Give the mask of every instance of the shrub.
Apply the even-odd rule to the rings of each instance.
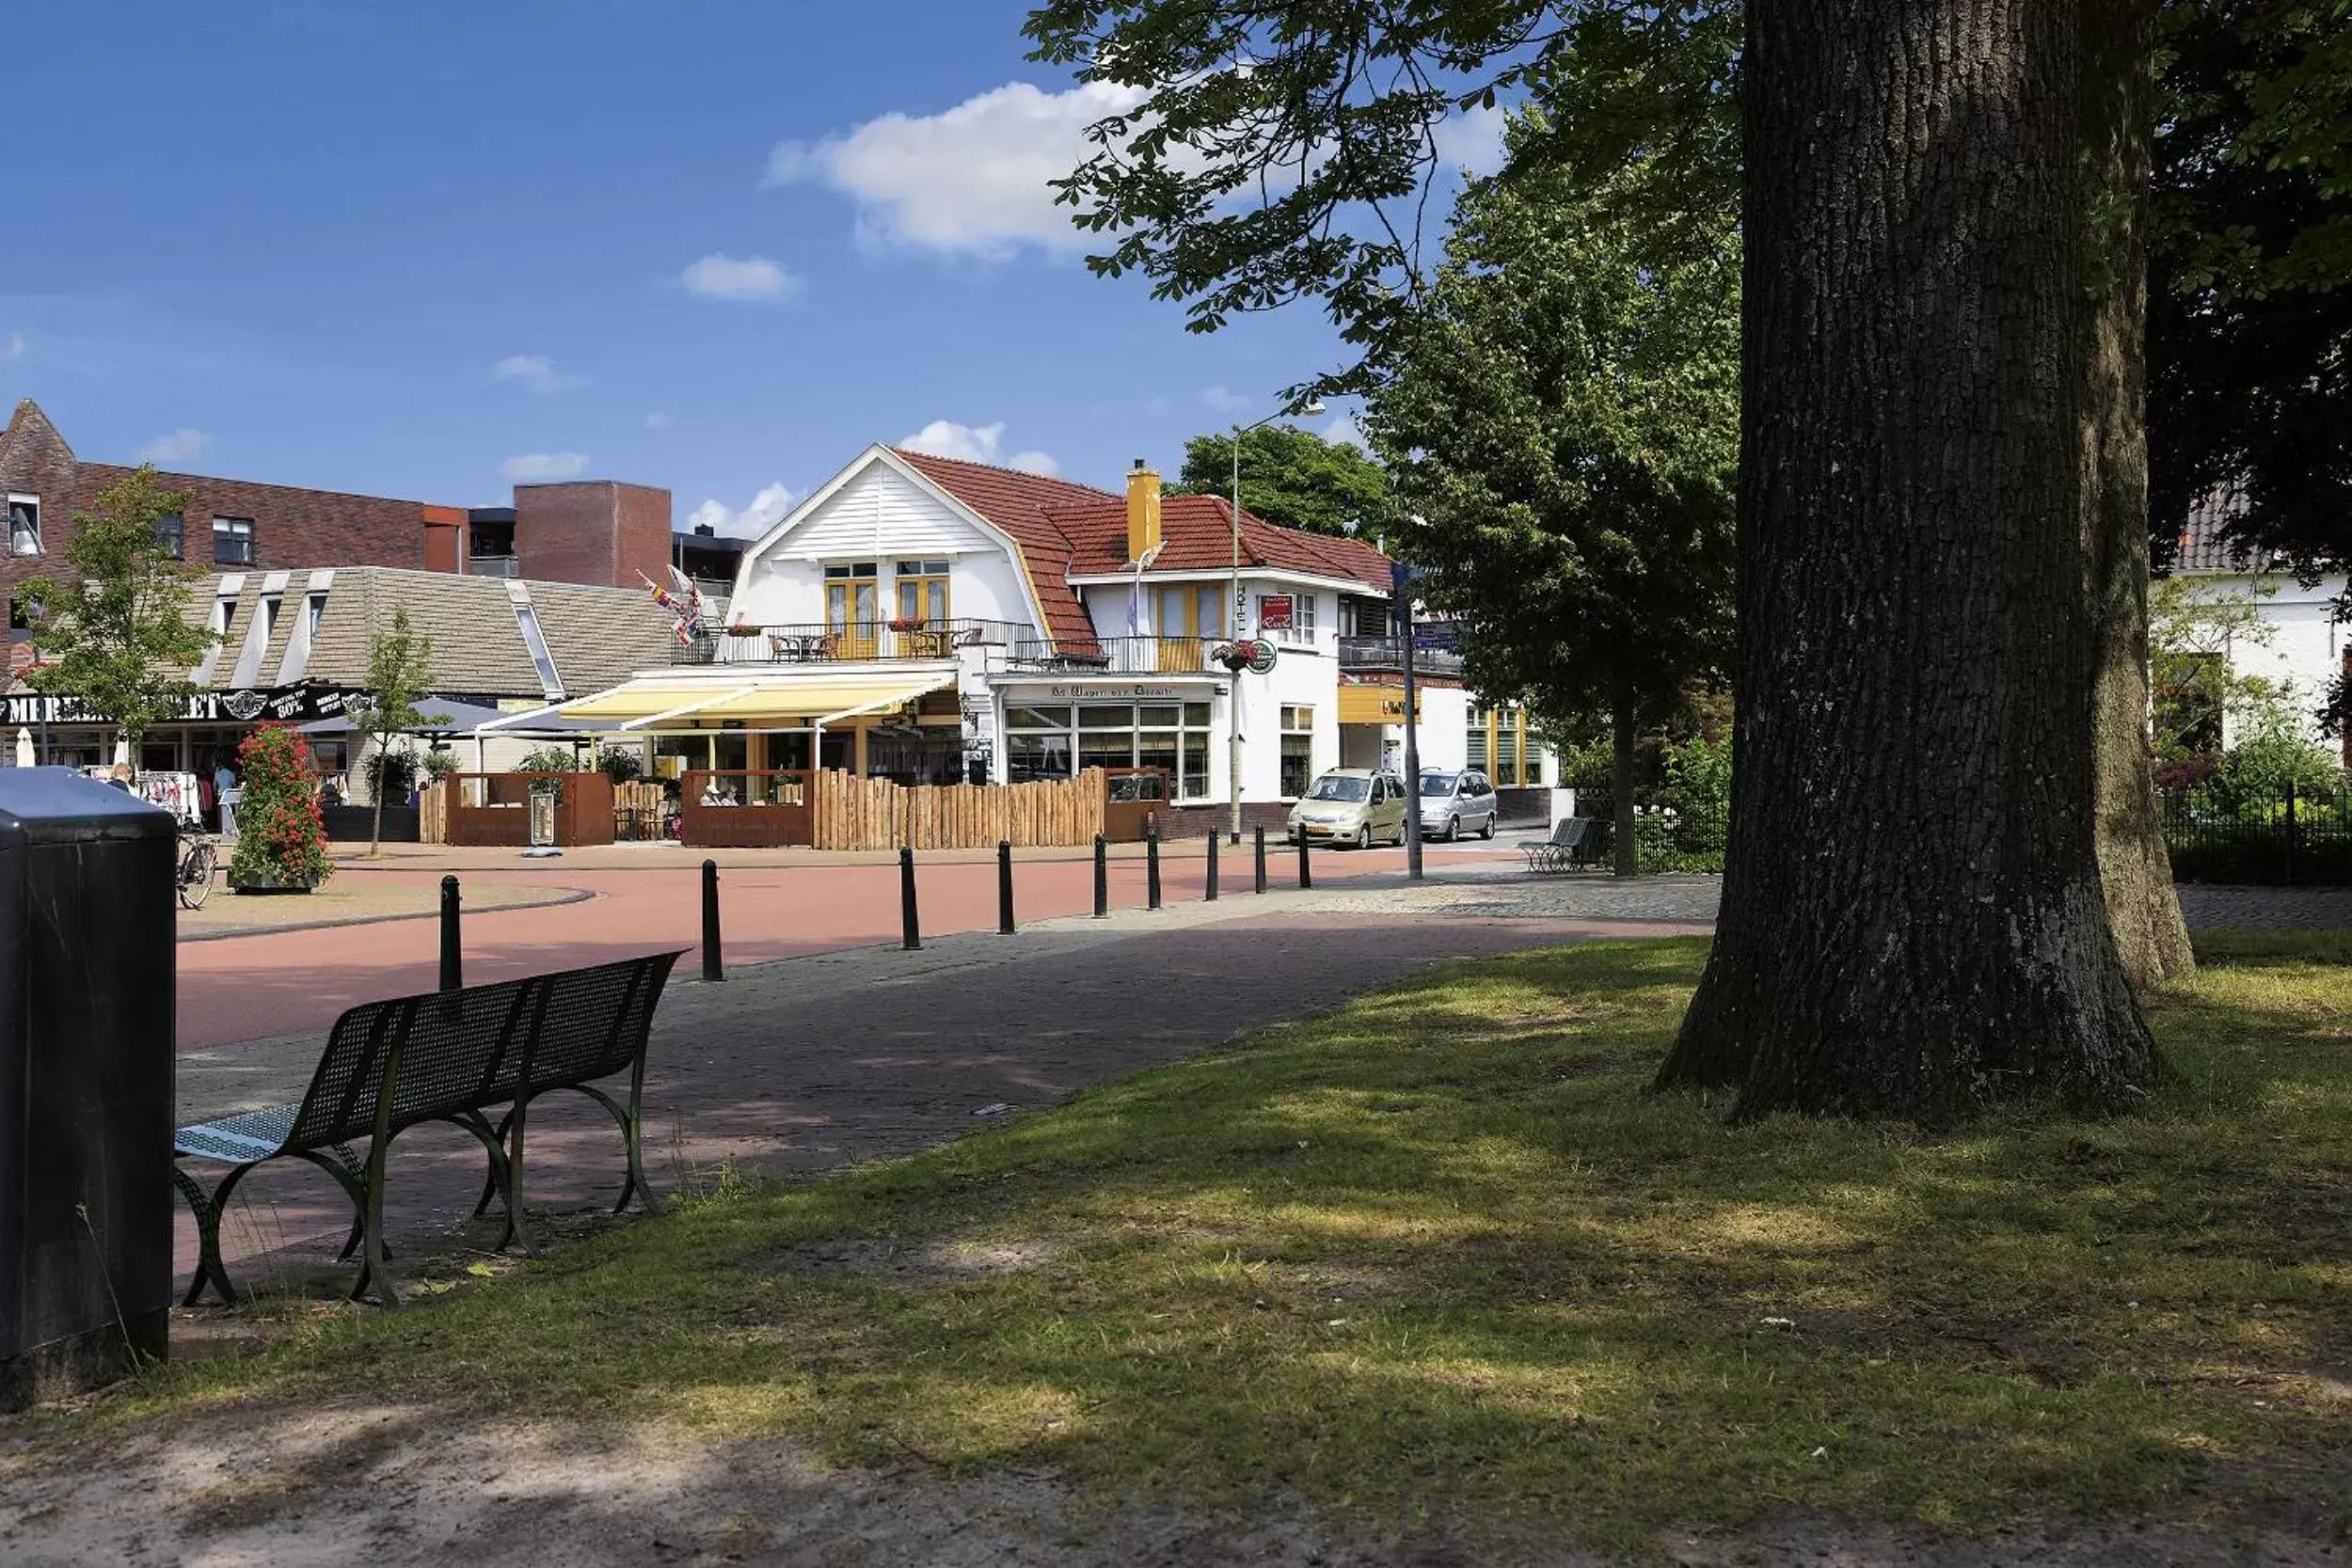
[[[568,773],[576,770],[573,755],[567,748],[548,744],[528,753],[516,766],[516,770],[530,773]]]
[[[326,881],[333,870],[311,776],[311,754],[299,735],[285,726],[267,724],[246,738],[239,749],[243,795],[237,809],[239,836],[230,868],[232,886],[274,882],[290,886],[313,886]]]
[[[2282,799],[2290,784],[2299,790],[2335,790],[2343,785],[2343,770],[2334,757],[2326,750],[2307,739],[2290,721],[2267,724],[2249,733],[2221,759],[2207,787],[2223,809],[2239,810]]]
[[[597,769],[602,772],[616,785],[635,781],[644,775],[643,756],[637,748],[609,744],[600,750],[597,760]]]
[[[438,784],[457,770],[456,758],[446,749],[435,748],[424,754],[421,760],[422,771],[428,784]]]

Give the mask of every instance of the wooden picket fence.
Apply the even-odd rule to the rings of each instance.
[[[884,779],[862,779],[842,771],[820,772],[815,793],[814,842],[819,849],[893,849],[907,845],[918,849],[989,848],[1003,841],[1019,847],[1088,845],[1103,830],[1106,783],[1102,769],[1089,768],[1073,780],[1025,783],[1009,785],[900,785]]]

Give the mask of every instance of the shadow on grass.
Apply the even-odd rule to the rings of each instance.
[[[1979,1526],[2025,1510],[2233,1509],[2254,1489],[2312,1488],[2352,1435],[2344,1172],[2352,1145],[2352,1063],[2337,1022],[2352,1001],[2344,945],[2222,933],[2201,937],[2211,968],[2151,1012],[2183,1081],[2128,1121],[1987,1123],[1934,1139],[1901,1127],[1780,1119],[1728,1129],[1704,1102],[1640,1092],[1670,1041],[1705,950],[1699,942],[1597,944],[1465,964],[934,1151],[799,1189],[741,1192],[578,1247],[505,1282],[410,1314],[341,1320],[255,1358],[164,1372],[123,1413],[326,1385],[496,1414],[676,1418],[720,1437],[792,1433],[848,1462],[916,1452],[946,1466],[1048,1462],[1080,1478],[1236,1501],[1288,1488],[1343,1510],[1555,1518],[1596,1545],[1626,1545],[1668,1524],[1732,1524],[1778,1507],[1823,1508]]]

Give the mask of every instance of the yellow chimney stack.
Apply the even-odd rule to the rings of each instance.
[[[1127,537],[1128,558],[1131,562],[1141,561],[1162,543],[1161,498],[1161,476],[1138,457],[1127,477]]]

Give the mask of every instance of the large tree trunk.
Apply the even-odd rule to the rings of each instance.
[[[2148,467],[2146,431],[2147,204],[2151,172],[2157,0],[2085,0],[2086,78],[2082,150],[2092,292],[2084,437],[2086,512],[2096,634],[2094,657],[2094,823],[2105,900],[2121,959],[2131,983],[2143,990],[2186,975],[2195,965],[2161,830],[2148,752]]]
[[[1625,879],[1639,875],[1639,851],[1634,793],[1636,726],[1635,702],[1629,683],[1621,680],[1614,690],[1612,706],[1613,774],[1613,855],[1614,875]]]
[[[1777,1111],[1906,1117],[1935,1124],[2019,1101],[2103,1109],[2132,1104],[2160,1069],[2107,927],[2091,825],[2093,636],[2081,463],[2089,302],[2077,148],[2084,60],[2079,6],[2056,0],[1750,0],[1744,71],[1746,246],[1735,774],[1727,870],[1715,945],[1661,1085],[1735,1087],[1741,1118]]]

